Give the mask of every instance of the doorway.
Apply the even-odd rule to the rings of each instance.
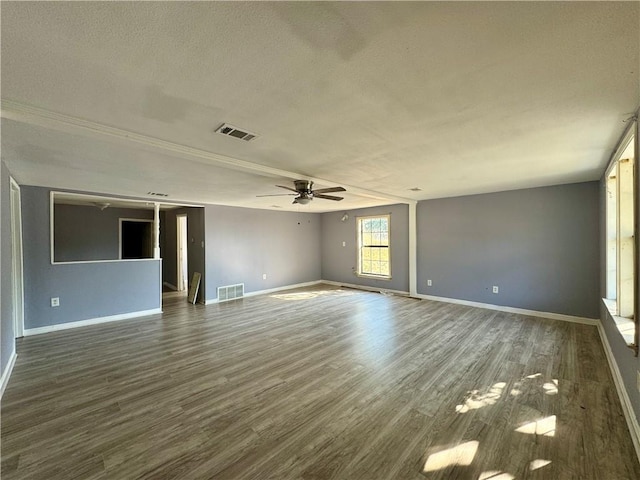
[[[23,337],[24,321],[23,270],[22,235],[21,220],[21,211],[20,188],[13,178],[10,178],[10,185],[11,232],[12,252],[12,289],[14,333],[16,338]]]
[[[177,289],[181,292],[187,290],[188,282],[188,259],[187,214],[176,215],[177,226],[176,224],[177,236]]]

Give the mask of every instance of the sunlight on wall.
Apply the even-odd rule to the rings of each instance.
[[[556,423],[556,416],[552,415],[543,419],[527,423],[515,429],[516,432],[528,434],[533,434],[551,437],[555,435]]]
[[[423,468],[423,473],[431,472],[443,469],[452,466],[467,466],[472,463],[479,445],[479,441],[470,441],[434,454],[429,456]]]

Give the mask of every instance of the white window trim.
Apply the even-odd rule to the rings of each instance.
[[[620,247],[620,242],[618,238],[620,234],[620,192],[619,163],[623,158],[625,151],[633,141],[634,146],[634,171],[633,186],[634,192],[632,206],[634,210],[633,219],[634,226],[632,234],[634,251],[632,255],[633,277],[631,292],[633,296],[637,295],[638,275],[638,263],[637,258],[638,238],[638,210],[638,174],[638,124],[635,120],[628,128],[622,137],[609,163],[604,175],[605,187],[605,242],[609,243],[609,235],[612,224],[610,215],[611,211],[608,196],[610,189],[607,184],[612,176],[616,176],[616,218],[615,222],[616,230],[616,266],[614,275],[609,263],[614,259],[609,250],[609,246],[605,246],[606,250],[605,279],[605,295],[609,296],[615,289],[615,298],[602,298],[603,302],[614,321],[621,335],[629,346],[637,349],[638,329],[638,298],[632,298],[632,316],[619,316],[621,291],[618,251]]]
[[[357,266],[356,275],[359,277],[380,280],[392,280],[392,276],[391,233],[391,213],[385,214],[361,216],[356,216],[356,234],[357,256]],[[361,273],[362,269],[362,257],[361,250],[362,246],[361,241],[361,229],[360,225],[362,220],[370,219],[372,218],[386,218],[388,223],[388,241],[387,246],[389,253],[389,258],[388,262],[389,266],[389,275],[379,275],[367,273]]]

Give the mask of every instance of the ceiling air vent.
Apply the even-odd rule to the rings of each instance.
[[[154,192],[149,191],[148,194],[148,195],[162,197],[168,197],[168,194],[164,193]]]
[[[258,136],[255,134],[226,123],[223,123],[215,132],[221,134],[233,137],[246,141],[250,141],[256,138]]]

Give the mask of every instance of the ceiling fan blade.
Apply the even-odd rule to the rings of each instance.
[[[293,196],[298,194],[290,193],[292,194],[279,194],[261,195],[256,195],[256,197],[264,197],[281,196]]]
[[[320,198],[329,200],[338,201],[343,200],[343,197],[334,196],[330,195],[318,194],[314,192],[314,198]]]
[[[346,191],[346,189],[342,187],[333,187],[329,188],[326,188],[314,190],[314,195],[326,193],[337,192],[342,192]]]
[[[287,186],[277,185],[275,186],[286,189],[292,191],[297,193],[295,194],[300,193],[295,189]]]

